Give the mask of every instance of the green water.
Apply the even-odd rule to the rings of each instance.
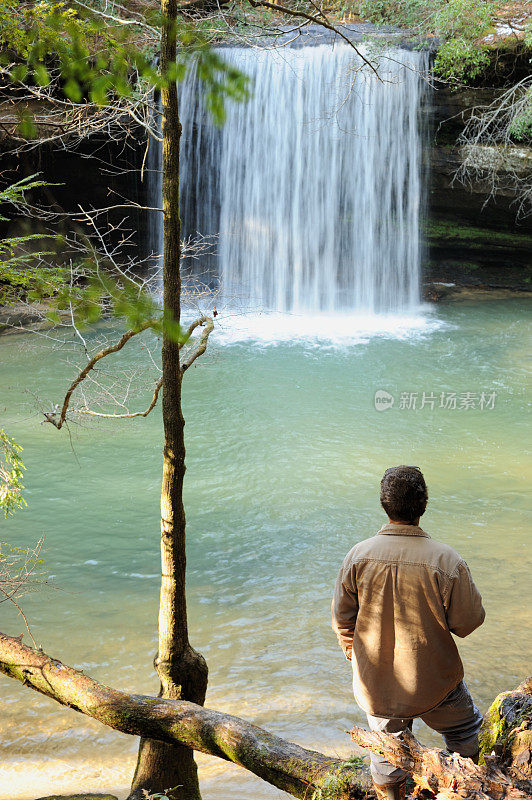
[[[426,475],[431,500],[422,524],[430,534],[456,547],[467,560],[485,599],[487,623],[460,645],[471,690],[482,710],[499,691],[513,687],[530,672],[530,553],[526,493],[532,473],[527,454],[526,385],[527,307],[521,299],[441,307],[417,330],[353,337],[345,347],[341,335],[332,343],[311,336],[291,345],[274,331],[257,342],[228,335],[212,342],[207,355],[185,377],[187,429],[188,592],[192,643],[204,653],[210,665],[209,706],[245,717],[291,740],[328,752],[346,754],[351,750],[344,730],[365,720],[351,698],[350,672],[329,626],[330,598],[339,563],[352,544],[375,533],[384,520],[378,501],[378,484],[385,467],[401,463],[420,465]],[[28,508],[2,524],[2,540],[24,545],[45,534],[45,556],[56,587],[27,596],[23,604],[37,640],[49,652],[116,687],[143,693],[157,691],[151,663],[155,648],[158,589],[158,497],[161,467],[161,423],[159,409],[146,419],[98,424],[89,420],[61,432],[40,423],[39,403],[58,402],[73,368],[63,347],[51,352],[48,343],[26,334],[2,338],[2,425],[24,445]],[[110,731],[2,677],[0,728],[0,800],[24,800],[52,793],[98,790],[125,794],[134,765],[136,740]],[[285,795],[238,769],[204,757],[200,759],[205,800],[264,800]],[[440,392],[473,393],[496,393],[494,408],[440,409]],[[1,630],[18,635],[23,630],[21,619],[4,603]],[[373,397],[380,388],[396,397],[393,409],[376,412]],[[133,345],[119,362],[132,367],[142,363],[143,353]],[[417,409],[400,408],[401,393],[418,393]],[[435,408],[419,408],[423,390],[436,396]],[[437,743],[437,736],[420,727],[417,732],[427,743]],[[132,402],[140,409],[150,392]]]

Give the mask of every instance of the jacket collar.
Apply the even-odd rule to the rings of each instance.
[[[379,534],[389,535],[410,536],[419,536],[427,538],[431,538],[421,527],[412,525],[402,525],[391,523],[387,523],[379,530]]]

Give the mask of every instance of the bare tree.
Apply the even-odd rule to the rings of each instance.
[[[519,144],[515,141],[519,136],[519,127],[530,127],[532,119],[532,76],[527,76],[510,88],[507,89],[490,104],[473,108],[458,141],[462,151],[462,161],[455,177],[466,184],[481,180],[486,186],[487,200],[499,191],[510,190],[516,197],[517,215],[524,217],[532,213],[532,171],[530,167],[530,157],[519,153]]]

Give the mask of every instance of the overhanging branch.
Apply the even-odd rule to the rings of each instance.
[[[65,421],[72,395],[75,390],[100,360],[111,354],[120,351],[130,339],[141,332],[148,329],[154,324],[154,320],[148,320],[136,329],[131,329],[125,332],[118,342],[103,349],[94,355],[80,372],[70,386],[64,398],[60,414],[58,419],[56,411],[44,413],[45,419],[60,430]]]
[[[137,328],[126,331],[116,343],[101,350],[92,357],[70,385],[66,393],[59,416],[57,411],[46,412],[44,416],[46,421],[54,425],[57,429],[61,429],[66,419],[70,405],[72,395],[78,386],[82,383],[99,361],[108,356],[121,350],[131,338],[153,326],[155,320],[148,320]],[[209,336],[214,327],[213,318],[203,315],[190,324],[182,340],[179,344],[179,350],[189,341],[195,329],[199,327],[204,327],[198,343],[186,356],[181,364],[181,371],[185,372],[199,356],[206,351]],[[87,408],[77,410],[77,413],[108,419],[128,419],[148,416],[155,406],[163,383],[162,376],[156,383],[152,399],[148,407],[143,411],[118,414],[98,412]]]
[[[337,27],[328,21],[327,17],[321,10],[317,9],[317,17],[300,9],[293,9],[275,2],[269,2],[269,0],[247,0],[253,8],[263,7],[294,18],[303,19],[333,32],[348,44],[356,53],[359,57],[373,72],[379,80],[382,80],[375,66],[354,44],[351,39],[347,36]]]
[[[108,419],[128,419],[138,417],[146,417],[154,408],[157,402],[159,393],[162,386],[163,379],[161,377],[156,384],[151,402],[147,409],[143,411],[119,414],[114,414],[98,412],[88,409],[79,409],[77,413]]]

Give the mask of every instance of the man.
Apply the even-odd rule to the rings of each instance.
[[[478,760],[478,733],[482,718],[463,681],[464,669],[451,633],[464,638],[483,623],[485,615],[481,598],[465,562],[455,550],[434,540],[418,526],[426,507],[428,496],[424,477],[417,467],[399,466],[387,469],[381,482],[380,502],[390,520],[375,536],[354,546],[343,561],[336,584],[332,606],[333,627],[347,659],[352,661],[355,700],[367,714],[370,729],[398,735],[412,724],[413,718],[420,717],[432,728],[443,735],[448,750]],[[405,796],[406,773],[371,753],[371,774],[379,800],[402,800]]]

